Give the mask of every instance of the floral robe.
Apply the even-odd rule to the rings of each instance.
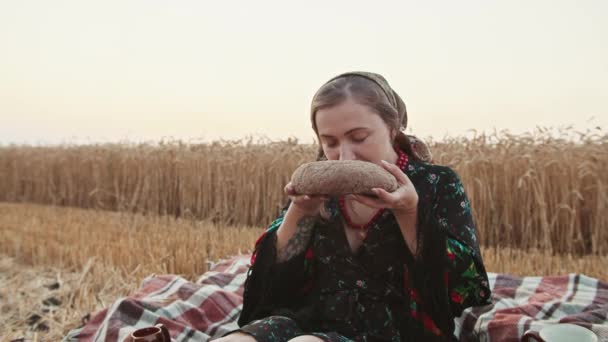
[[[411,253],[406,245],[397,221],[390,210],[385,210],[370,228],[367,237],[355,254],[351,251],[344,229],[344,221],[337,199],[333,198],[326,202],[326,208],[330,215],[328,219],[319,219],[306,249],[283,263],[276,263],[276,233],[287,210],[287,205],[256,243],[245,287],[243,311],[239,319],[240,326],[269,317],[287,317],[295,321],[301,330],[311,333],[330,333],[344,340],[367,341],[404,341],[413,336],[427,340],[453,340],[453,318],[459,316],[466,307],[489,304],[490,292],[487,276],[477,242],[475,228],[468,199],[458,175],[447,167],[410,160],[403,170],[413,183],[419,196],[419,229],[440,232],[443,240],[445,266],[442,270],[445,290],[433,296],[434,305],[444,312],[448,310],[451,320],[448,331],[442,331],[425,308],[425,304],[419,295],[420,290],[412,283],[412,271],[426,269]],[[274,333],[281,334],[278,326]],[[273,328],[264,326],[265,331]]]

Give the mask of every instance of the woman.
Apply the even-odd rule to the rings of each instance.
[[[279,216],[257,242],[245,287],[243,310],[239,319],[240,328],[217,341],[411,341],[453,340],[454,320],[467,307],[487,304],[490,296],[487,276],[480,253],[470,206],[459,177],[451,168],[428,163],[429,155],[420,155],[402,131],[407,125],[406,109],[402,100],[382,76],[370,73],[355,72],[338,75],[322,86],[313,98],[311,112],[311,123],[320,143],[318,160],[363,160],[381,165],[398,179],[399,188],[391,193],[381,189],[374,189],[376,196],[349,195],[338,198],[295,194],[291,183],[284,186],[290,200]]]

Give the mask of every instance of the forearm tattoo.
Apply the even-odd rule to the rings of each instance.
[[[304,216],[298,220],[297,225],[297,230],[289,240],[285,246],[278,251],[277,256],[277,262],[283,262],[302,252],[306,247],[311,237],[316,220],[316,217],[312,216]]]

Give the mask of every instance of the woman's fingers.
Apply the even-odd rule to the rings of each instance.
[[[294,196],[298,195],[296,191],[295,190],[294,186],[293,186],[290,181],[285,187],[284,190],[285,193],[290,196]]]
[[[299,209],[311,215],[315,215],[318,214],[321,207],[327,197],[323,195],[316,195],[301,194],[289,196],[292,201],[292,204],[296,205]]]
[[[385,190],[381,188],[375,188],[371,190],[378,196],[379,200],[380,201],[386,203],[392,203],[395,199],[396,196],[392,193],[390,193]]]
[[[388,162],[384,160],[382,160],[381,165],[395,177],[399,184],[407,185],[408,184],[412,182],[409,179],[401,169],[396,165]]]
[[[308,194],[300,196],[305,200],[312,201],[323,201],[328,199],[329,198],[325,195],[311,195]]]
[[[356,195],[352,195],[355,200],[365,205],[378,209],[384,208],[388,208],[392,209],[398,206],[403,201],[402,198],[405,193],[405,187],[401,187],[395,191],[396,192],[391,193],[381,188],[373,188],[372,190],[376,197],[367,196],[362,194]]]
[[[299,202],[307,202],[324,201],[330,198],[326,195],[318,195],[302,194],[298,194],[292,189],[288,189],[286,188],[285,192],[288,193],[289,197],[294,201]]]
[[[287,194],[291,201],[300,207],[307,209],[311,209],[319,207],[322,203],[328,199],[327,195],[298,194],[291,182],[290,182],[285,185],[284,190],[285,194]]]

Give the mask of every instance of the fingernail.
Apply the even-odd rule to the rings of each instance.
[[[381,160],[382,162],[387,164],[389,163],[385,160]]]

